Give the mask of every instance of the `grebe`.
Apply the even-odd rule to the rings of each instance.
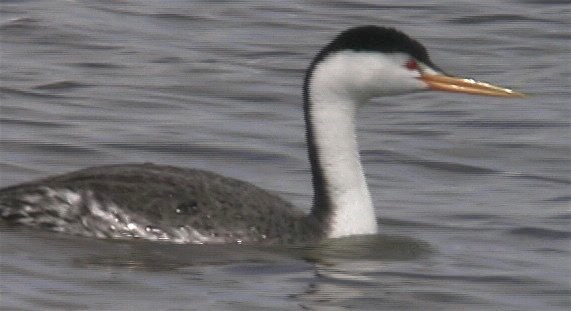
[[[355,116],[359,107],[372,98],[428,90],[434,90],[492,96],[519,97],[523,94],[504,88],[473,80],[448,76],[430,61],[427,51],[421,44],[396,29],[373,26],[361,26],[344,31],[318,53],[307,70],[303,90],[303,104],[306,134],[314,194],[312,212],[305,214],[277,196],[248,183],[206,171],[150,164],[126,164],[95,167],[0,189],[0,216],[5,222],[43,228],[78,235],[102,238],[164,240],[181,243],[292,243],[317,241],[321,239],[376,233],[378,228],[373,205],[361,164],[355,133]]]

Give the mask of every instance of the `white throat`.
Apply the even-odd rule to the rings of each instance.
[[[359,151],[355,133],[355,115],[359,105],[358,94],[353,94],[340,85],[347,85],[343,79],[352,77],[343,77],[339,75],[339,68],[335,68],[337,62],[327,62],[321,66],[316,67],[310,83],[311,90],[308,98],[311,102],[311,111],[310,115],[314,141],[317,148],[317,157],[319,168],[322,172],[324,186],[332,212],[329,219],[330,223],[328,237],[333,238],[358,234],[375,234],[378,230],[374,209],[360,160]]]

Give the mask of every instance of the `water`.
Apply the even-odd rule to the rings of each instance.
[[[0,186],[95,165],[130,162],[151,162],[206,169],[248,181],[274,191],[307,211],[311,198],[309,170],[304,147],[300,91],[304,69],[318,49],[340,31],[350,26],[371,24],[395,26],[421,41],[431,52],[433,61],[448,72],[477,78],[532,94],[528,99],[506,100],[450,94],[424,93],[376,100],[362,110],[359,121],[361,149],[382,232],[380,236],[332,241],[317,248],[171,245],[162,243],[94,240],[1,225],[0,307],[7,310],[139,309],[248,310],[393,310],[397,309],[566,310],[570,305],[570,164],[569,91],[571,72],[569,64],[571,6],[565,1],[497,1],[420,2],[334,1],[310,4],[303,1],[239,1],[198,2],[178,1],[2,1],[0,20],[1,73]]]

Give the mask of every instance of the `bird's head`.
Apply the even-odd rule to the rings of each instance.
[[[509,97],[520,97],[525,95],[516,91],[469,79],[449,76],[432,63],[426,50],[420,43],[401,32],[392,28],[386,28],[374,26],[362,26],[349,29],[338,35],[333,41],[323,48],[315,58],[308,72],[306,79],[306,92],[310,86],[316,91],[318,96],[347,97],[362,102],[374,97],[407,93],[427,90],[431,90],[481,95]]]

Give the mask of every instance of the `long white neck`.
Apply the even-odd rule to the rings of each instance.
[[[377,224],[374,209],[360,160],[359,151],[355,133],[355,114],[359,105],[351,94],[345,93],[336,84],[341,81],[332,82],[335,78],[317,68],[315,74],[306,81],[305,107],[306,111],[306,123],[314,183],[315,199],[312,213],[327,224],[327,237],[333,238],[357,234],[372,234],[377,232]]]

